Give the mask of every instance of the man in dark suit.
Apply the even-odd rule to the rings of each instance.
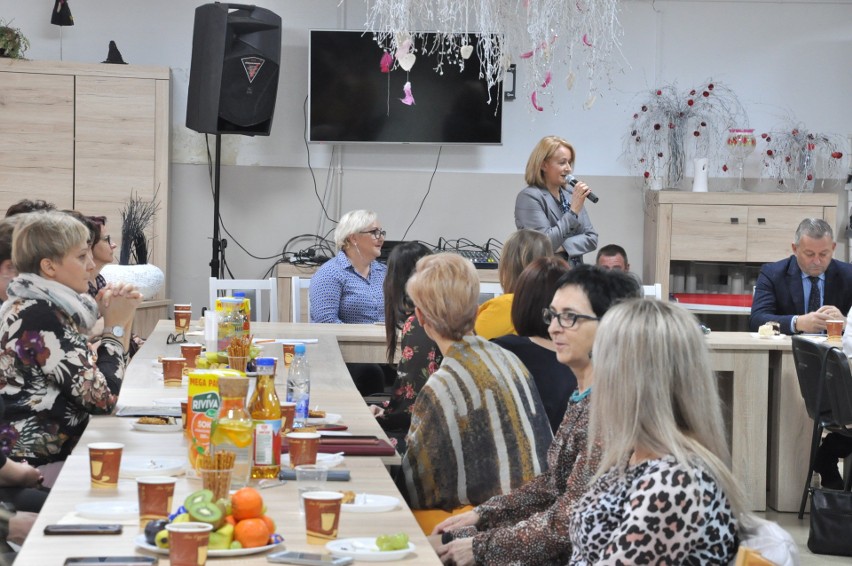
[[[820,333],[826,331],[826,321],[832,319],[845,320],[845,315],[852,306],[852,265],[832,259],[835,246],[831,226],[822,219],[809,218],[802,221],[798,227],[792,247],[793,254],[789,258],[762,266],[755,290],[749,323],[750,329],[754,332],[767,321],[778,321],[784,334],[808,333]]]

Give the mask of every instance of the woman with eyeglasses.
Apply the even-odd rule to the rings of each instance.
[[[548,451],[546,472],[506,495],[493,497],[471,511],[448,519],[437,526],[433,533],[442,539],[433,541],[440,558],[446,564],[461,566],[476,564],[500,565],[505,564],[568,564],[572,550],[569,537],[570,513],[576,501],[582,496],[597,468],[600,451],[596,445],[586,446],[590,400],[594,379],[594,359],[592,347],[601,317],[618,301],[641,296],[637,281],[624,273],[581,265],[562,276],[552,300],[542,314],[556,349],[557,360],[571,368],[577,380],[577,389],[571,397],[561,425]]]
[[[323,264],[312,277],[309,291],[310,303],[310,321],[316,323],[372,324],[384,322],[384,299],[383,284],[386,273],[386,266],[378,261],[386,233],[380,226],[375,211],[355,210],[343,214],[335,230],[334,238],[338,254]],[[347,364],[356,386],[363,396],[384,391],[384,372],[378,364]]]

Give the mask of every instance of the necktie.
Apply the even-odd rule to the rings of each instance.
[[[819,287],[818,285],[819,281],[819,277],[813,276],[809,276],[811,283],[811,288],[809,296],[808,303],[807,313],[813,312],[818,310],[821,305]]]

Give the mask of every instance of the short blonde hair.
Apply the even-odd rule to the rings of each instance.
[[[636,448],[662,455],[671,454],[680,463],[689,464],[698,460],[726,494],[736,517],[744,511],[743,498],[738,483],[729,470],[730,454],[727,444],[720,399],[707,345],[697,319],[682,307],[663,301],[633,298],[613,306],[602,318],[593,344],[595,379],[590,412],[589,440],[600,439],[603,451],[597,475],[623,464]]]
[[[503,245],[498,266],[498,277],[504,293],[514,293],[519,276],[528,265],[537,258],[553,255],[553,247],[549,238],[540,232],[528,229],[521,229],[511,234]]]
[[[12,246],[12,260],[19,273],[41,274],[41,259],[59,260],[74,247],[88,242],[90,236],[88,228],[81,222],[68,214],[56,211],[23,213],[13,233]]]
[[[525,172],[525,182],[530,186],[536,186],[542,188],[546,188],[545,182],[542,170],[543,163],[547,160],[551,158],[560,147],[564,147],[571,151],[571,155],[570,164],[573,169],[576,156],[574,148],[569,142],[562,138],[557,136],[546,136],[540,140],[533,150],[528,159]]]
[[[367,228],[378,218],[375,212],[364,210],[354,210],[344,214],[341,218],[335,230],[334,237],[338,251],[343,251],[346,247],[348,238],[353,235]]]
[[[421,258],[417,263],[415,271],[406,284],[406,291],[417,308],[418,307],[434,330],[443,337],[458,341],[473,329],[478,308],[479,280],[472,262],[454,253],[440,253]]]

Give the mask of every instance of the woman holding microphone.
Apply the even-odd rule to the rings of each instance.
[[[528,185],[517,196],[515,206],[515,224],[518,229],[532,229],[543,233],[550,238],[555,253],[570,261],[573,266],[582,263],[582,255],[597,249],[598,235],[593,226],[584,205],[592,193],[590,188],[583,182],[578,182],[573,186],[569,186],[575,158],[574,148],[569,142],[557,136],[545,136],[534,148],[526,165],[525,180]]]

